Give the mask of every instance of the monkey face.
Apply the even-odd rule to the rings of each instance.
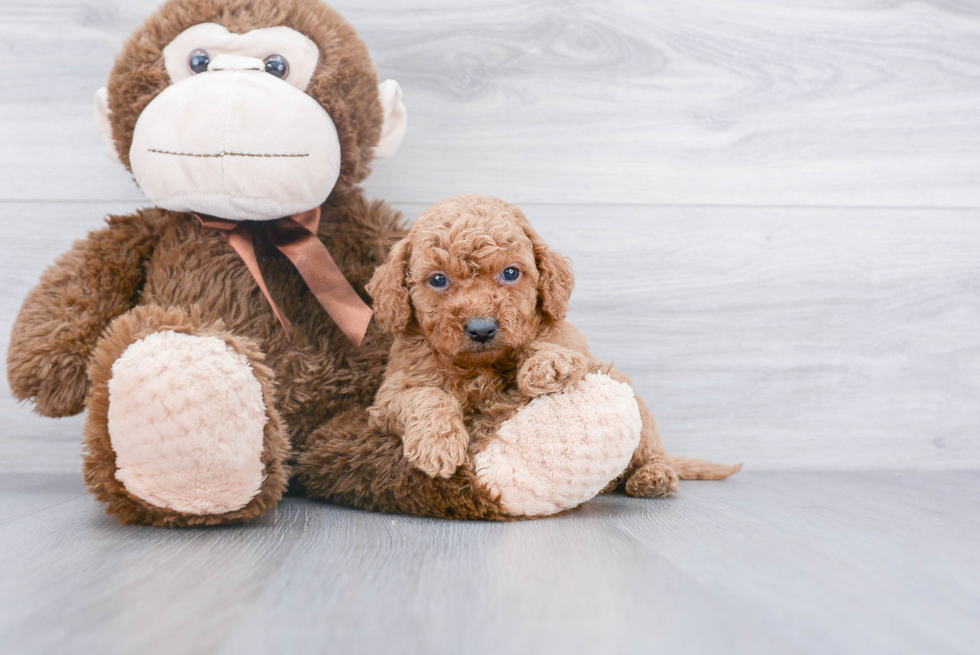
[[[202,24],[185,31],[164,50],[166,67],[174,83],[153,99],[140,115],[134,131],[130,160],[134,176],[145,193],[159,206],[175,211],[202,213],[237,220],[268,220],[296,214],[320,205],[327,198],[339,177],[341,154],[336,127],[327,112],[304,91],[320,57],[317,48],[305,35],[285,27],[256,30],[239,36],[215,24]]]
[[[167,80],[150,100],[136,113],[130,126],[111,114],[106,90],[97,94],[97,113],[104,136],[119,143],[120,125],[132,130],[127,159],[136,181],[151,200],[164,209],[210,215],[233,220],[271,220],[304,212],[323,204],[345,172],[367,175],[362,165],[371,159],[362,141],[377,138],[374,156],[392,155],[403,137],[406,120],[397,83],[389,80],[377,87],[382,111],[381,130],[359,130],[344,112],[350,106],[342,85],[335,89],[325,81],[339,77],[321,57],[321,47],[301,31],[283,25],[263,26],[237,34],[216,23],[200,23],[183,30],[160,50],[168,80],[149,70],[152,79]],[[330,15],[325,15],[329,27],[314,26],[322,32],[348,29],[334,24]],[[332,111],[342,112],[336,124]],[[146,62],[143,70],[159,65]],[[364,94],[354,101],[364,103]]]

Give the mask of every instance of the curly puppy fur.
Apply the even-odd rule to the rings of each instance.
[[[478,420],[493,431],[501,421],[486,421],[488,414],[507,415],[536,396],[558,391],[601,369],[624,383],[629,380],[590,355],[584,336],[564,319],[574,280],[569,262],[547,246],[517,207],[491,197],[464,194],[433,206],[418,219],[406,238],[397,244],[367,286],[381,326],[396,335],[384,380],[370,411],[370,430],[388,430],[401,438],[406,459],[431,477],[451,477],[478,445],[467,427]],[[622,480],[627,494],[635,496],[661,496],[677,491],[678,474],[662,447],[653,416],[641,401],[642,425],[641,442]],[[704,466],[697,477],[724,478],[737,470],[731,466]],[[497,326],[491,337],[473,332],[474,320]]]

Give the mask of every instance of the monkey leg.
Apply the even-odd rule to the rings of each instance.
[[[400,438],[370,426],[366,409],[355,409],[339,415],[312,435],[298,461],[298,477],[311,497],[370,510],[450,518],[507,520],[511,518],[545,516],[576,507],[599,493],[607,484],[625,470],[640,439],[640,416],[630,388],[604,375],[592,374],[564,391],[536,398],[499,426],[490,438],[474,440],[468,461],[450,478],[430,478],[405,459]]]
[[[506,516],[487,490],[478,483],[471,466],[464,464],[449,478],[431,477],[419,470],[405,457],[401,439],[383,429],[372,426],[366,408],[356,407],[338,415],[314,432],[305,443],[307,448],[297,457],[296,474],[309,497],[367,510],[444,518],[507,520]]]
[[[258,517],[279,501],[287,483],[288,437],[274,405],[273,372],[262,363],[263,355],[252,341],[228,333],[220,323],[208,323],[179,309],[143,306],[116,318],[96,347],[89,365],[90,392],[87,398],[85,481],[90,491],[123,523],[177,527],[241,522]]]

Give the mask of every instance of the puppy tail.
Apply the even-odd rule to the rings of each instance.
[[[698,459],[671,455],[667,458],[681,480],[722,480],[742,470],[743,464],[729,465],[714,463]]]

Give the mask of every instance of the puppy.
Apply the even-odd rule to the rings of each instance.
[[[373,426],[389,430],[402,438],[405,457],[431,477],[450,477],[465,460],[471,444],[471,429],[486,435],[534,397],[560,390],[601,369],[620,382],[630,383],[626,377],[591,356],[584,336],[564,319],[574,280],[568,261],[547,246],[518,208],[493,197],[466,194],[441,202],[421,215],[405,239],[397,244],[367,286],[380,327],[395,335],[386,375],[369,412]],[[642,421],[641,441],[620,481],[632,496],[662,496],[677,491],[678,467],[683,478],[723,479],[738,468],[679,458],[669,459],[662,447],[653,415],[638,397]]]

